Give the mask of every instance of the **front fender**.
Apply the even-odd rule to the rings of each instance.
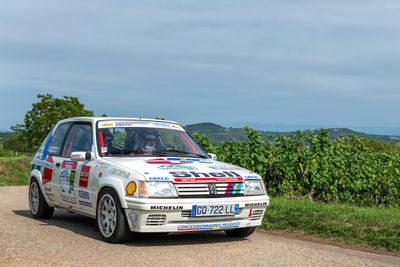
[[[118,195],[121,205],[122,208],[127,208],[127,204],[124,195],[125,195],[125,191],[124,184],[122,180],[117,178],[108,176],[109,177],[105,177],[99,178],[98,185],[98,190],[95,199],[96,206],[97,208],[97,203],[100,192],[106,187],[109,187],[115,190]]]

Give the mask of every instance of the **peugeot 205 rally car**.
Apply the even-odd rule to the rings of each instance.
[[[269,201],[262,178],[255,173],[233,165],[217,161],[215,155],[207,154],[180,125],[172,121],[131,118],[88,118],[80,117],[60,121],[48,135],[34,156],[30,175],[29,202],[31,214],[36,218],[50,218],[57,207],[95,218],[100,234],[105,241],[115,243],[127,241],[130,232],[181,232],[223,230],[229,236],[244,237],[253,233],[260,224]]]

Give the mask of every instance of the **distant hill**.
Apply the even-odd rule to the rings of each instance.
[[[185,126],[185,129],[191,134],[195,133],[202,134],[206,135],[211,141],[217,143],[221,143],[230,139],[242,141],[247,139],[246,131],[242,128],[226,128],[220,125],[209,122],[205,123],[201,123],[193,124]],[[332,139],[334,139],[340,136],[344,136],[353,135],[357,136],[366,137],[379,140],[386,142],[392,142],[400,144],[400,136],[376,135],[368,134],[351,130],[346,128],[330,128],[326,129],[329,133]],[[280,132],[264,131],[260,131],[261,135],[265,137],[273,135],[282,135],[291,136],[296,132]]]
[[[6,139],[14,134],[13,132],[1,132],[0,130],[0,144],[4,143],[4,142]]]

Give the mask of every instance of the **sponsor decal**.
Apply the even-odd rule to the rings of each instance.
[[[226,171],[222,172],[196,172],[192,171],[188,172],[184,171],[178,171],[174,172],[168,172],[173,176],[179,178],[186,178],[193,177],[200,178],[198,177],[207,178],[211,177],[220,178],[230,177],[239,178],[243,178],[240,176],[241,175],[234,172],[230,172]]]
[[[247,203],[246,202],[245,207],[257,208],[255,207],[265,207],[267,206],[267,202],[260,202],[258,203]]]
[[[91,208],[92,207],[92,203],[85,201],[79,200],[79,205],[89,207]]]
[[[101,153],[107,153],[108,149],[107,147],[101,147]]]
[[[241,191],[243,183],[229,183],[225,191],[225,195],[236,195],[241,193]]]
[[[88,187],[88,181],[91,167],[86,165],[83,165],[81,169],[79,181],[79,187],[86,188]]]
[[[146,161],[146,163],[151,164],[183,164],[180,162],[173,162],[163,158],[156,158],[154,159],[150,159]]]
[[[223,223],[217,223],[197,224],[190,224],[178,225],[177,228],[178,231],[194,231],[211,230],[215,230],[228,229],[237,228],[240,226],[240,222],[227,222]]]
[[[77,166],[77,162],[69,161],[63,161],[61,166],[63,169],[67,169],[76,170]]]
[[[74,190],[75,170],[64,169],[60,174],[59,181],[59,185],[61,197],[64,201],[74,203],[76,203],[75,197]]]
[[[183,210],[183,206],[172,206],[164,205],[162,206],[151,206],[150,209],[153,210]]]
[[[96,165],[97,168],[106,169],[108,169],[110,166],[110,164],[103,162],[97,162]]]
[[[216,165],[211,165],[213,166],[208,166],[208,168],[215,170],[224,170],[228,171],[239,170],[243,170],[243,168],[239,167],[232,166]]]
[[[236,178],[234,177],[221,178],[215,177],[212,177],[208,178],[174,178],[174,181],[177,183],[195,183],[214,182],[239,182],[243,181],[243,178],[239,177]]]
[[[43,173],[42,177],[42,181],[43,185],[44,185],[51,181],[52,180],[53,170],[53,169],[45,167]]]
[[[108,121],[104,122],[102,122],[99,124],[99,128],[103,128],[114,127],[114,122]]]
[[[160,165],[162,166],[158,166],[157,168],[163,170],[197,170],[197,168],[193,166],[187,165]]]
[[[256,175],[252,175],[250,176],[246,176],[243,178],[248,179],[258,179],[260,178]]]
[[[128,183],[126,187],[126,194],[129,195],[133,195],[136,191],[137,187],[135,182],[133,181],[132,181]]]
[[[152,128],[150,127],[161,128],[165,128],[170,129],[170,128],[183,131],[185,130],[179,125],[172,123],[166,122],[150,121],[146,121],[136,120],[134,121],[106,121],[99,123],[99,128],[123,127],[145,127]]]
[[[153,181],[168,181],[171,179],[168,177],[149,177],[148,180]]]
[[[112,175],[119,176],[124,178],[129,179],[130,173],[126,171],[114,168],[110,169],[110,171],[111,176]]]
[[[135,123],[135,121],[116,121],[115,123],[115,127],[132,127]]]
[[[89,192],[81,190],[78,190],[79,197],[83,199],[90,199],[89,194]]]

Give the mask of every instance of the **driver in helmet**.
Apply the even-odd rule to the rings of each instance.
[[[154,134],[146,134],[144,137],[144,142],[142,150],[145,154],[152,154],[156,149],[156,139]]]

